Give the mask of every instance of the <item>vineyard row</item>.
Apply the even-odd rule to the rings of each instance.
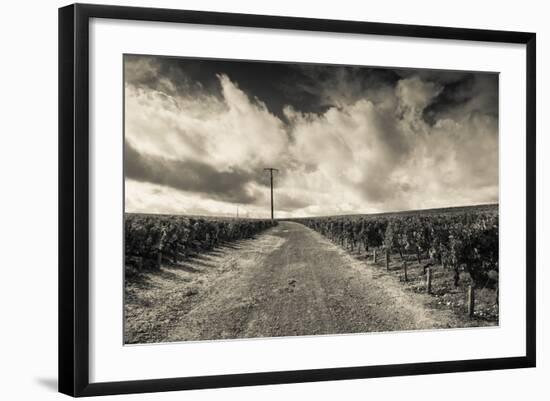
[[[184,216],[125,214],[125,251],[126,265],[135,267],[152,269],[159,268],[164,257],[175,263],[192,255],[209,250],[224,243],[250,238],[268,228],[274,226],[278,222],[269,220],[217,218],[192,218]]]
[[[476,287],[498,286],[499,253],[498,226],[498,210],[494,211],[469,211],[458,213],[453,213],[380,216],[344,216],[294,219],[344,247],[354,251],[362,247],[366,253],[370,248],[384,250],[387,254],[396,253],[404,262],[406,254],[414,254],[419,264],[424,263],[424,268],[437,264],[454,271],[454,285],[458,287],[461,270],[467,271]]]

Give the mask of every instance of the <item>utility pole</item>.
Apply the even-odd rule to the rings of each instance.
[[[279,172],[278,171],[280,170],[273,168],[264,168],[265,171],[269,171],[270,175],[270,179],[271,197],[271,218],[273,221],[274,217],[274,213],[273,196],[273,171]]]

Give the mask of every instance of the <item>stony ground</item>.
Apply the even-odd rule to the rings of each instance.
[[[164,266],[158,271],[127,277],[125,292],[125,343],[141,343],[326,334],[464,327],[481,324],[453,310],[434,303],[433,296],[407,290],[397,277],[365,261],[352,256],[317,233],[297,223],[282,222],[277,226],[263,233],[256,238],[227,245],[173,266]]]

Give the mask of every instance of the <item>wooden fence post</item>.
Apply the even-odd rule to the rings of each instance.
[[[161,268],[162,258],[162,253],[160,250],[157,255],[157,269],[160,269]]]
[[[407,266],[407,262],[405,261],[403,262],[404,274],[404,281],[407,282],[408,280]]]
[[[468,315],[471,319],[472,318],[474,314],[475,302],[475,291],[472,285],[469,285],[468,290],[468,295],[467,299],[468,305]]]
[[[385,251],[385,260],[386,270],[389,271],[389,251],[387,248]]]
[[[373,263],[376,264],[377,262],[377,251],[375,248],[373,251]]]
[[[431,269],[429,266],[426,270],[426,275],[427,273],[426,280],[426,287],[427,293],[431,293],[432,290],[431,285],[432,278]]]

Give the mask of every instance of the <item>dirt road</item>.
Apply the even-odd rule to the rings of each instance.
[[[147,273],[127,281],[125,297],[125,342],[132,343],[327,334],[460,327],[463,323],[451,310],[429,308],[429,296],[405,291],[396,278],[365,262],[357,260],[317,233],[297,223],[282,222],[277,226],[263,233],[256,238],[228,245],[174,266],[163,266],[160,272]]]

